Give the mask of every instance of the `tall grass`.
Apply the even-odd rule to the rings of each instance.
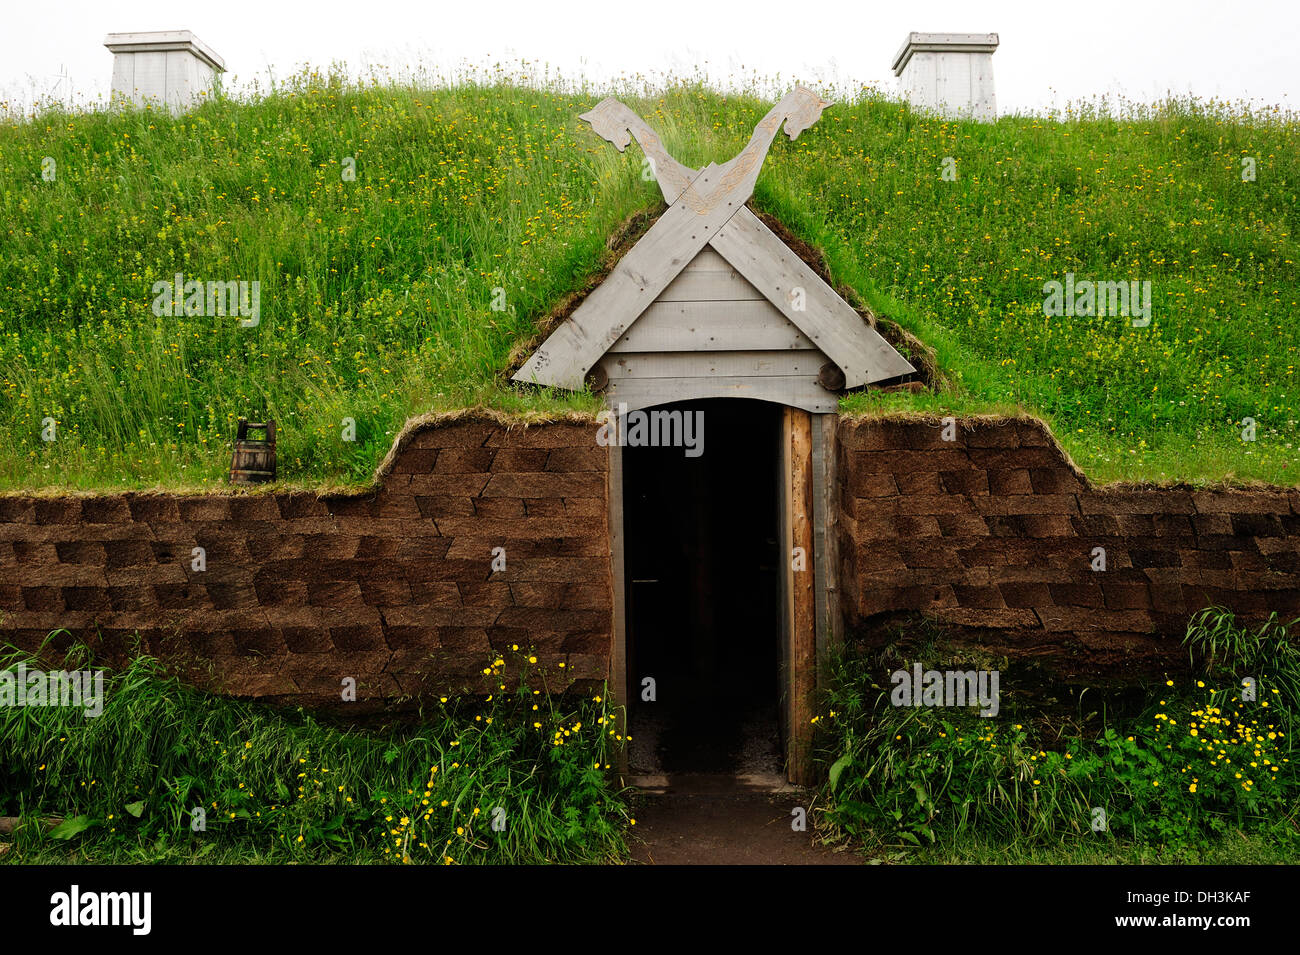
[[[1208,607],[1196,614],[1190,622],[1184,640],[1192,664],[1200,666],[1207,678],[1232,681],[1238,687],[1246,677],[1258,681],[1263,678],[1276,688],[1280,697],[1279,714],[1287,723],[1289,747],[1295,747],[1296,714],[1300,714],[1300,647],[1292,630],[1300,625],[1300,619],[1285,623],[1274,613],[1255,627],[1241,625],[1232,612],[1220,607]]]
[[[77,851],[101,861],[195,861],[210,857],[233,861],[528,863],[602,861],[621,855],[627,808],[608,766],[615,724],[603,695],[579,701],[532,692],[539,674],[527,674],[526,650],[487,662],[505,689],[489,699],[444,700],[415,720],[379,729],[350,728],[303,713],[274,711],[252,703],[208,696],[186,687],[150,658],[140,657],[106,680],[106,702],[101,716],[89,718],[76,707],[0,707],[0,813],[25,817],[12,850],[0,859],[19,862]],[[0,660],[0,668],[40,667],[34,655],[15,652]],[[43,817],[63,818],[62,828],[49,831],[38,822]],[[75,651],[65,665],[71,670],[89,663]],[[202,810],[204,828],[196,831],[196,810]]]
[[[1221,611],[1209,611],[1190,623],[1187,642],[1211,662],[1203,679],[1149,686],[1149,703],[1141,713],[1086,730],[1082,726],[1014,723],[1015,716],[989,719],[962,708],[896,706],[891,702],[888,671],[877,658],[850,653],[835,662],[820,716],[821,758],[827,771],[823,818],[830,833],[854,838],[873,851],[940,846],[943,853],[962,855],[962,846],[1014,845],[1021,851],[1046,849],[1085,858],[1102,844],[1126,855],[1135,846],[1207,850],[1229,834],[1252,835],[1277,842],[1293,855],[1300,845],[1300,765],[1293,761],[1296,712],[1294,650],[1286,628],[1272,621],[1260,631],[1244,630]],[[1256,696],[1243,693],[1237,676],[1244,667],[1256,678]]]
[[[280,421],[282,474],[290,481],[364,480],[410,413],[484,403],[508,410],[595,407],[595,398],[512,390],[500,378],[508,355],[559,297],[586,281],[617,223],[660,202],[635,147],[619,155],[575,118],[604,94],[577,83],[548,91],[495,75],[431,87],[303,72],[264,97],[210,102],[181,118],[153,112],[42,113],[0,126],[0,291],[0,488],[199,486],[221,480],[236,417]],[[754,201],[828,254],[834,277],[933,346],[954,389],[926,397],[851,395],[844,407],[974,411],[1022,406],[1047,417],[1075,459],[1097,479],[1256,478],[1295,484],[1299,350],[1296,175],[1300,160],[1294,117],[1181,100],[1146,108],[1102,104],[1057,118],[1008,117],[991,124],[931,120],[865,89],[839,103],[793,144],[783,139],[770,151]],[[686,82],[654,95],[623,95],[683,161],[698,165],[734,156],[770,103],[752,91],[725,96]],[[261,281],[262,324],[242,330],[233,319],[153,316],[151,284],[179,271],[196,279]],[[1069,272],[1092,280],[1153,282],[1153,325],[1134,329],[1125,318],[1046,318],[1042,285]],[[343,417],[358,422],[357,443],[341,441]],[[1242,157],[1256,160],[1256,180],[1242,181]],[[41,179],[43,158],[56,160],[55,181]],[[45,419],[57,422],[57,441],[41,440]],[[956,181],[940,176],[944,158],[956,160]],[[1245,418],[1254,419],[1256,441],[1242,441]],[[492,310],[495,288],[505,289],[505,311]],[[355,161],[356,181],[342,178],[347,158]]]

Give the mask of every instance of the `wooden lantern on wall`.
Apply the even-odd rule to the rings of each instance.
[[[273,419],[263,423],[252,422],[239,418],[230,473],[230,483],[235,484],[255,484],[275,481],[277,468],[276,455],[276,424]],[[260,439],[247,437],[250,429],[264,431],[264,437]]]

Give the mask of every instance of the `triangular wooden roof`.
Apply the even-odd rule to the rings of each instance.
[[[917,370],[904,358],[808,265],[747,207],[743,205],[706,243],[844,373],[844,387],[850,388],[912,374]],[[690,245],[675,251],[654,238],[652,229],[615,266],[610,275],[560,324],[514,376],[514,380],[574,390],[582,389],[586,375],[700,254]],[[688,341],[683,344],[683,351],[698,350]]]
[[[767,150],[783,123],[791,140],[815,122],[828,103],[803,86],[795,88],[762,119],[744,150],[725,164],[692,169],[674,160],[651,129],[621,102],[609,97],[581,117],[621,151],[633,137],[644,150],[669,208],[618,263],[608,277],[554,330],[514,376],[514,380],[573,390],[581,389],[589,372],[707,248],[721,258],[843,374],[839,388],[850,388],[911,374],[917,370],[746,206]],[[703,374],[686,370],[676,379],[670,368],[660,382],[680,381],[682,399],[719,391],[717,387],[701,389],[699,382],[727,376],[715,369]],[[698,347],[685,335],[678,347],[667,349],[680,363]],[[735,350],[737,360],[755,350],[738,335]],[[756,360],[756,378],[782,377]],[[761,396],[775,400],[770,388]],[[672,386],[658,389],[671,396]]]

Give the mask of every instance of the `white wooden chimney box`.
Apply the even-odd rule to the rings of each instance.
[[[213,94],[219,73],[224,72],[225,63],[217,54],[190,31],[157,31],[109,34],[103,43],[114,55],[112,90],[114,100],[123,99],[139,107],[148,103],[164,105],[174,113],[182,112]]]
[[[997,33],[913,33],[909,34],[893,61],[893,72],[899,77],[902,94],[914,108],[952,118],[970,118],[992,122],[997,116],[991,55],[1000,43]]]

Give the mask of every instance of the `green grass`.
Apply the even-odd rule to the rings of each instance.
[[[604,695],[577,700],[530,690],[544,685],[545,674],[530,668],[524,651],[486,662],[504,690],[492,696],[444,700],[416,717],[366,729],[296,711],[280,711],[187,688],[151,658],[139,657],[122,671],[107,674],[104,711],[93,719],[76,707],[0,706],[0,815],[22,816],[24,820],[0,861],[14,863],[90,860],[95,862],[384,863],[498,863],[599,862],[622,857],[628,808],[607,760],[617,744]],[[0,659],[0,668],[43,669],[30,654],[14,652]],[[65,664],[69,669],[94,666],[76,649]],[[205,828],[195,831],[195,807],[203,808]],[[64,819],[52,830],[41,819]]]
[[[307,72],[274,94],[248,102],[214,101],[179,119],[153,113],[43,113],[0,126],[0,434],[0,489],[205,487],[223,480],[236,417],[279,420],[281,475],[291,483],[364,482],[411,414],[480,405],[516,412],[598,408],[596,397],[514,391],[501,377],[510,353],[562,295],[582,286],[598,265],[606,239],[629,214],[659,206],[635,145],[620,155],[575,118],[608,90],[540,91],[509,81],[425,89],[379,82],[357,86]],[[827,254],[834,277],[933,347],[952,387],[934,396],[848,396],[845,409],[979,411],[1022,408],[1047,418],[1073,458],[1096,480],[1256,479],[1295,484],[1300,326],[1296,321],[1299,150],[1296,119],[1190,101],[1112,115],[1102,108],[1055,119],[1011,116],[990,124],[933,121],[867,91],[835,106],[793,144],[781,137],[770,152],[754,201]],[[655,97],[624,95],[682,161],[696,165],[733,156],[769,105],[756,95],[726,96],[684,84]],[[1153,282],[1153,324],[1138,330],[1122,318],[1045,318],[1042,284],[1069,272],[1091,280]],[[259,280],[262,322],[245,330],[232,318],[154,316],[152,284],[177,272],[205,281]],[[1241,156],[1256,158],[1257,180],[1241,181]],[[357,421],[357,442],[341,441],[343,418]],[[956,159],[957,181],[940,177],[944,157]],[[1256,442],[1240,440],[1246,417],[1256,421]],[[44,419],[56,420],[56,441],[41,440]],[[43,158],[55,159],[55,181],[41,179]],[[345,158],[355,159],[356,181],[342,179]],[[496,287],[505,289],[505,311],[491,309]]]
[[[902,644],[874,655],[850,652],[833,662],[823,710],[819,713],[820,758],[828,773],[820,801],[822,826],[830,838],[850,840],[876,859],[918,861],[987,861],[990,847],[1001,846],[1010,854],[1006,861],[1199,861],[1220,856],[1246,863],[1262,843],[1276,847],[1267,858],[1300,858],[1300,765],[1295,740],[1299,669],[1288,626],[1274,620],[1259,629],[1244,628],[1226,611],[1211,608],[1190,622],[1186,642],[1204,677],[1149,685],[1141,711],[1076,699],[1076,714],[1049,713],[1032,702],[1003,662],[973,659],[931,643],[918,658]],[[1001,711],[995,720],[963,707],[913,706],[893,699],[892,673],[919,660],[936,670],[999,669],[1002,675]],[[1256,679],[1256,698],[1247,699],[1239,677],[1247,671]]]
[[[198,692],[146,656],[107,676],[104,712],[89,719],[76,707],[0,706],[0,815],[23,818],[16,835],[0,841],[0,863],[165,863],[312,864],[612,862],[625,859],[630,806],[612,768],[618,740],[604,692],[590,698],[548,697],[522,650],[485,661],[504,693],[440,701],[414,718],[365,727]],[[1064,720],[1044,720],[1004,682],[1001,718],[989,721],[961,711],[889,707],[885,656],[846,655],[833,668],[820,726],[819,757],[831,776],[813,802],[818,829],[830,842],[850,844],[876,862],[908,864],[1294,864],[1300,856],[1300,783],[1294,739],[1297,665],[1287,624],[1245,629],[1223,610],[1209,610],[1190,623],[1187,644],[1203,677],[1150,686],[1149,704],[1134,716],[1085,712]],[[1243,667],[1258,679],[1259,701],[1239,704],[1235,684]],[[12,651],[0,659],[0,669],[41,668],[32,654]],[[95,667],[83,647],[74,647],[62,665],[69,669]],[[940,668],[959,663],[948,658],[931,642],[925,650]],[[1105,832],[1091,827],[1097,805],[1109,814]],[[205,809],[206,829],[193,830],[194,807]],[[491,828],[497,806],[504,810],[505,829]],[[65,820],[58,829],[41,823],[52,816]]]
[[[1103,843],[1068,846],[1042,846],[1011,844],[970,837],[949,840],[928,848],[906,852],[880,851],[871,860],[883,864],[957,865],[1295,865],[1299,856],[1294,848],[1281,845],[1265,836],[1234,832],[1201,845],[1173,848],[1154,845]]]

